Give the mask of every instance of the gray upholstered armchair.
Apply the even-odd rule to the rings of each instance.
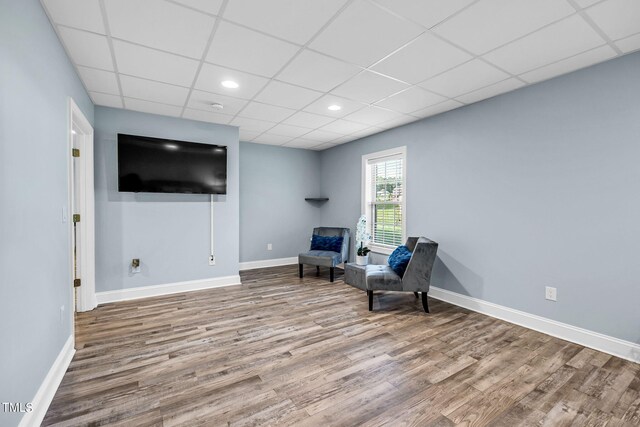
[[[425,312],[429,312],[427,299],[427,295],[430,285],[430,280],[433,267],[435,261],[438,244],[424,237],[408,237],[406,245],[412,254],[404,275],[401,277],[387,265],[367,265],[365,271],[366,287],[369,303],[369,310],[372,311],[373,307],[373,295],[374,291],[391,291],[414,292],[417,298],[419,291],[421,294],[423,307]]]
[[[342,237],[342,242],[339,253],[338,251],[312,249],[307,252],[299,254],[299,277],[303,278],[303,264],[316,265],[316,274],[319,275],[319,270],[320,266],[329,267],[330,271],[330,281],[334,282],[334,270],[337,265],[343,262],[347,262],[349,257],[349,249],[350,245],[349,241],[350,233],[350,228],[328,227],[318,227],[313,229],[313,234],[324,237],[337,236]]]

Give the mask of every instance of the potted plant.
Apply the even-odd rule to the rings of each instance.
[[[366,216],[362,215],[359,219],[357,223],[356,230],[356,243],[357,245],[356,262],[357,265],[368,265],[368,254],[370,250],[365,244],[369,241],[371,237],[367,230],[366,220]]]

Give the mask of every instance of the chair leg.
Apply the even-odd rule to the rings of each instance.
[[[299,277],[302,278],[303,278],[303,264],[299,264]]]
[[[319,276],[320,274],[320,267],[318,266],[316,266],[316,276]]]
[[[334,282],[334,272],[335,268],[334,267],[330,267],[330,282]]]
[[[418,292],[414,292],[415,297],[416,299],[420,297],[419,296]]]
[[[422,300],[422,304],[424,309],[426,313],[429,313],[429,309],[428,305],[427,294],[426,292],[421,292]]]
[[[369,307],[369,311],[373,311],[373,291],[371,290],[367,290],[368,301]]]

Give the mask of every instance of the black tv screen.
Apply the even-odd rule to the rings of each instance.
[[[180,193],[199,194],[226,194],[227,178],[227,146],[222,146],[123,134],[118,134],[118,187],[120,192]]]

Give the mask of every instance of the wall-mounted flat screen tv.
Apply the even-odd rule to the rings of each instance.
[[[227,180],[227,146],[222,146],[123,134],[118,134],[118,187],[120,192],[178,193],[201,194],[226,194]]]

